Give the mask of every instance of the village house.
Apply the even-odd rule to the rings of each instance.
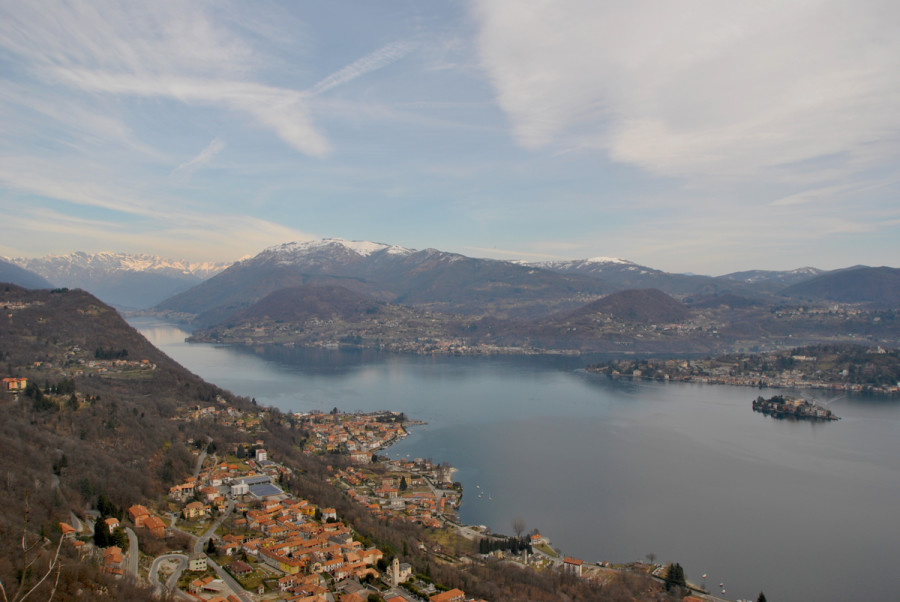
[[[123,568],[123,562],[124,558],[121,548],[115,546],[107,547],[104,552],[103,567],[103,571],[110,574],[121,575],[124,573]]]
[[[10,391],[23,391],[27,388],[28,380],[27,378],[8,377],[2,379],[2,385],[5,390]]]
[[[119,527],[120,524],[118,519],[114,517],[112,517],[105,519],[105,523],[110,534],[113,534],[115,530]]]
[[[133,505],[128,510],[129,517],[136,527],[140,527],[144,525],[144,521],[151,516],[149,509],[141,505]]]
[[[563,565],[564,570],[573,574],[579,577],[582,575],[582,568],[583,562],[582,560],[570,557],[565,557]]]
[[[195,595],[199,595],[208,586],[215,580],[213,576],[207,576],[196,579],[189,584],[189,592]]]
[[[143,527],[147,529],[152,537],[161,538],[165,536],[166,523],[159,517],[151,515],[143,520]]]
[[[197,501],[187,504],[182,510],[182,516],[186,519],[190,519],[203,518],[209,514],[209,506],[205,505],[202,502]]]
[[[465,602],[465,592],[458,589],[451,589],[451,590],[434,595],[429,598],[430,602]]]
[[[241,577],[251,574],[253,571],[252,567],[248,564],[244,562],[240,561],[235,561],[225,566],[229,572],[236,576]]]
[[[188,570],[192,572],[201,572],[207,570],[207,558],[203,553],[198,555],[192,555],[189,560]]]

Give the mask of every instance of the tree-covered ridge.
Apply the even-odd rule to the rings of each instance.
[[[152,500],[164,493],[175,478],[190,473],[194,461],[183,441],[196,435],[189,426],[170,420],[180,408],[219,397],[231,404],[250,404],[198,379],[156,349],[109,307],[83,291],[28,291],[12,285],[0,285],[0,305],[6,309],[0,317],[0,374],[4,378],[28,379],[23,391],[0,391],[0,449],[0,578],[10,599],[34,586],[50,560],[48,544],[39,544],[27,561],[37,559],[23,582],[21,578],[26,561],[18,545],[24,533],[28,543],[58,540],[62,523],[72,522],[72,513],[86,520],[85,510],[96,509],[103,516],[112,509]],[[149,599],[149,594],[127,582],[112,580],[70,546],[60,546],[59,578],[54,600],[76,599],[76,590],[91,598]],[[57,576],[54,572],[32,595],[46,600]],[[113,350],[121,359],[97,359],[96,350]],[[102,543],[121,542],[121,535],[111,539],[98,535]]]

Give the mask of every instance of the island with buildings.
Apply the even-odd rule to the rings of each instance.
[[[758,412],[778,418],[784,418],[807,419],[819,421],[835,421],[840,419],[828,409],[817,405],[815,401],[811,402],[803,398],[794,398],[777,395],[767,399],[760,396],[752,403],[753,411]]]

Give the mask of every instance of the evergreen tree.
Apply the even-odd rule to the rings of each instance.
[[[105,548],[111,545],[108,528],[105,522],[104,522],[107,517],[101,514],[101,516],[95,521],[94,530],[93,541],[96,546],[100,548]]]
[[[678,563],[668,565],[665,575],[665,583],[667,591],[672,589],[674,587],[686,587],[686,581],[683,569]]]
[[[757,602],[767,602],[767,600],[765,594],[762,592],[761,591],[757,599]]]

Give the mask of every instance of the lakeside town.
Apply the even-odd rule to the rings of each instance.
[[[858,349],[851,347],[821,347],[811,348],[761,354],[737,354],[701,359],[636,359],[617,360],[591,365],[586,368],[588,372],[605,374],[612,378],[629,378],[674,382],[733,385],[761,388],[812,389],[861,393],[900,394],[900,378],[897,374],[896,351],[889,351],[880,346]],[[839,356],[852,353],[852,358]]]
[[[170,488],[166,499],[151,507],[134,503],[118,518],[93,511],[84,521],[72,514],[72,523],[59,523],[65,539],[84,556],[93,556],[108,574],[148,583],[159,596],[173,595],[178,599],[218,602],[285,600],[296,602],[354,602],[380,600],[387,602],[483,602],[458,588],[444,589],[427,575],[414,573],[412,566],[361,537],[333,507],[322,507],[291,493],[285,485],[293,471],[270,455],[262,438],[251,444],[237,444],[224,451],[215,450],[215,442],[188,440],[196,457],[195,474]],[[453,468],[423,458],[391,460],[377,453],[406,436],[415,423],[399,412],[345,413],[335,411],[284,415],[285,424],[309,433],[302,453],[329,456],[348,460],[329,467],[329,481],[357,505],[391,525],[414,523],[427,527],[431,537],[418,545],[440,562],[466,564],[492,559],[535,569],[556,571],[601,584],[632,573],[647,576],[662,592],[668,566],[639,562],[616,566],[564,556],[537,530],[516,538],[493,534],[485,528],[460,524],[455,514],[463,495],[461,484],[452,482]],[[196,425],[208,421],[234,427],[249,434],[259,433],[266,409],[250,412],[237,410],[218,398],[216,404],[191,408],[174,419]],[[138,537],[154,539],[163,544],[155,557],[139,551]],[[454,540],[480,543],[480,553],[472,554],[470,545],[454,545]],[[687,600],[716,599],[697,592]],[[164,542],[182,542],[182,549],[170,549]]]

